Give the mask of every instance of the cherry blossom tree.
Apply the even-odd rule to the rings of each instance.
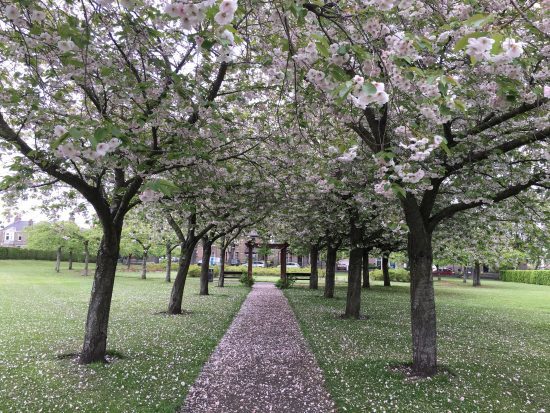
[[[544,62],[548,52],[547,19],[537,9],[545,6],[541,3],[530,9],[521,4],[511,7],[506,3],[476,2],[433,3],[422,1],[400,1],[373,0],[363,3],[351,2],[319,4],[315,2],[293,3],[285,7],[273,3],[273,19],[280,24],[281,48],[271,50],[273,62],[269,73],[282,74],[284,86],[295,94],[296,112],[301,113],[316,105],[325,104],[334,108],[335,121],[350,128],[369,147],[378,166],[376,190],[380,195],[398,198],[409,229],[408,252],[411,271],[411,315],[413,342],[413,371],[419,375],[433,375],[437,367],[436,322],[432,276],[432,233],[440,223],[462,211],[502,201],[546,180],[547,140],[550,132],[546,116],[550,89],[547,85],[548,69]],[[348,159],[356,156],[352,146],[347,153]]]
[[[212,105],[230,68],[240,51],[233,46],[242,40],[237,29],[245,12],[237,9],[236,0],[226,0],[220,3],[206,1],[189,4],[157,2],[61,2],[49,0],[42,2],[0,3],[0,79],[2,90],[0,97],[0,136],[3,148],[17,154],[11,165],[15,178],[27,186],[60,181],[78,191],[94,208],[103,229],[103,234],[86,323],[84,343],[80,357],[81,364],[104,360],[110,307],[123,221],[129,210],[142,201],[153,199],[166,188],[153,177],[167,170],[188,167],[205,147],[197,144],[209,134],[207,119],[215,119],[219,115]]]

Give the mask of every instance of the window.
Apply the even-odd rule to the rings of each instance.
[[[5,238],[6,241],[9,241],[10,239],[9,233],[6,233]]]
[[[22,235],[18,235],[18,241],[22,241]]]

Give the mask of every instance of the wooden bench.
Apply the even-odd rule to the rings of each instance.
[[[287,272],[287,277],[296,280],[310,280],[311,278],[311,273],[293,272]]]
[[[242,271],[224,271],[224,279],[232,278],[236,279],[240,279],[243,273]]]

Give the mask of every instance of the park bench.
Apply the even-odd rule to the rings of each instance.
[[[240,279],[243,273],[242,271],[224,271],[224,279],[232,278],[236,279]]]
[[[296,280],[310,280],[311,276],[311,273],[295,272],[287,272],[287,277]]]

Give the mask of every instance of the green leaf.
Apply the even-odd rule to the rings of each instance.
[[[442,96],[446,96],[448,92],[448,85],[444,79],[443,77],[438,84],[438,88]]]
[[[316,46],[317,50],[321,56],[328,58],[330,55],[329,49],[327,44],[323,42],[316,42]]]
[[[391,185],[391,189],[394,193],[394,194],[400,198],[405,198],[406,196],[406,192],[401,186],[396,183],[392,183]]]
[[[374,95],[377,91],[376,86],[370,82],[366,81],[368,82],[364,82],[362,89],[367,95]]]
[[[329,72],[334,79],[338,81],[343,82],[350,80],[350,76],[341,68],[338,66],[334,65],[330,65],[329,68]]]
[[[481,14],[476,14],[472,16],[464,22],[464,25],[471,27],[477,28],[481,27],[486,24],[490,23],[494,18],[494,15],[490,14],[489,14],[479,13]]]
[[[83,135],[84,134],[82,130],[78,128],[74,127],[73,127],[68,130],[69,137],[70,136],[74,138],[81,138]]]
[[[451,151],[446,142],[442,142],[440,145],[440,146],[445,152],[449,157],[451,155]]]

